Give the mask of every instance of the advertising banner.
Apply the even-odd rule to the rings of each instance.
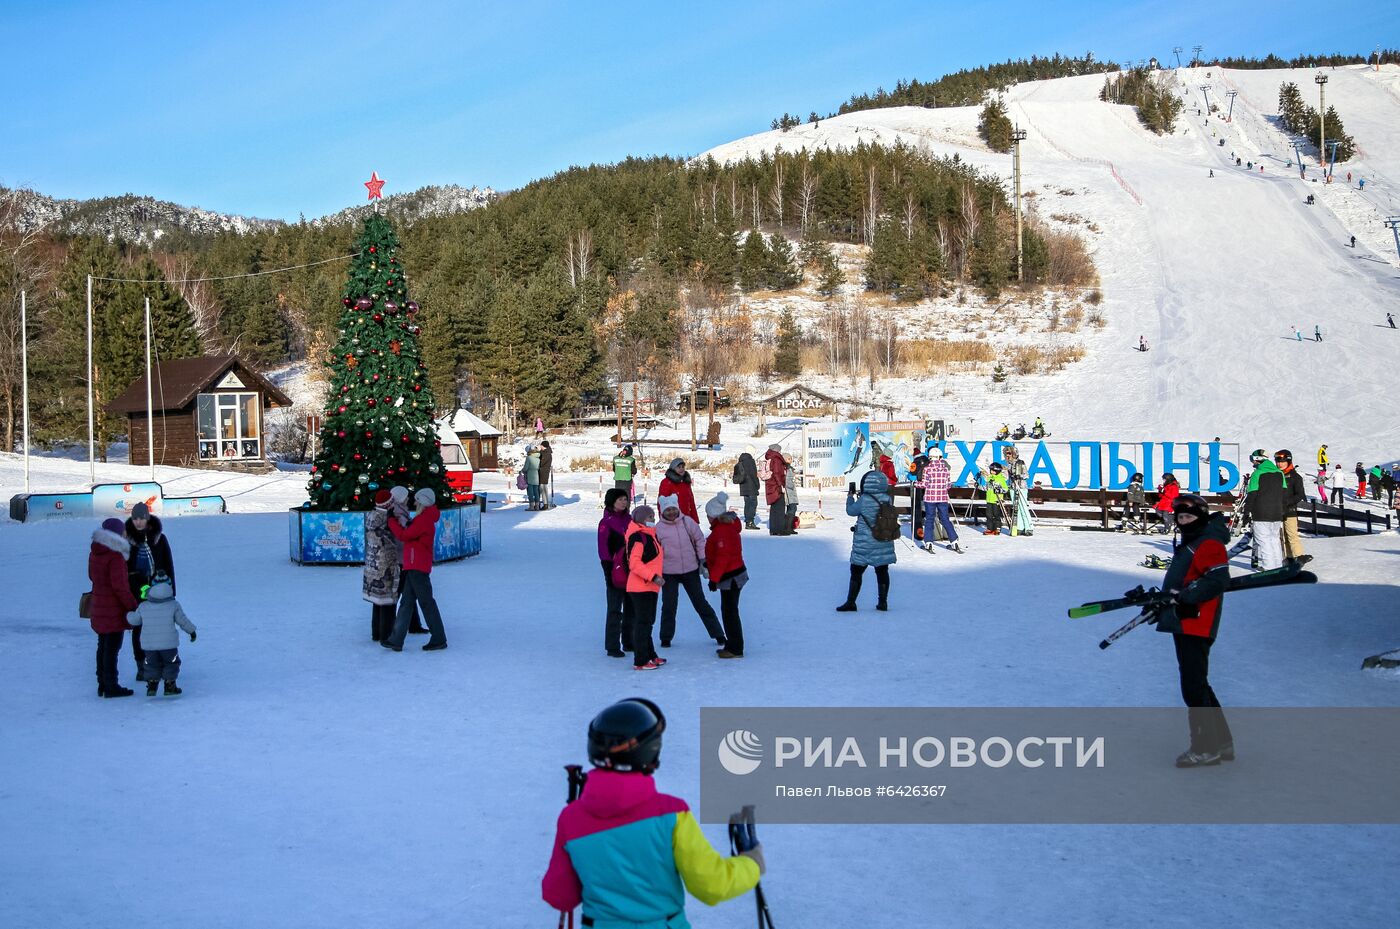
[[[145,503],[153,514],[164,516],[210,515],[226,512],[225,499],[218,495],[187,497],[164,497],[161,485],[155,482],[97,484],[89,492],[20,494],[11,499],[11,517],[26,522],[46,519],[74,517],[104,519],[108,517],[128,518],[132,507],[138,502]]]
[[[861,422],[840,422],[836,423],[810,423],[803,426],[803,482],[805,487],[843,487],[868,469],[870,424]]]
[[[892,460],[898,481],[902,483],[908,480],[908,474],[912,471],[914,452],[916,448],[922,451],[925,426],[923,421],[896,422],[870,422],[870,439],[871,453],[864,470],[874,470],[880,454],[888,455]]]
[[[365,553],[364,512],[318,512],[293,509],[289,511],[289,557],[299,564],[323,564],[356,565],[364,563]],[[434,540],[434,563],[458,560],[480,554],[482,549],[481,510],[474,505],[441,510]]]

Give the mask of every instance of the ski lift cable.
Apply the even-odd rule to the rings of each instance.
[[[164,284],[178,284],[223,281],[255,277],[304,269],[330,263],[352,259],[362,254],[358,252],[348,255],[338,256],[300,265],[232,275],[185,279],[163,279]],[[134,279],[112,278],[93,276],[92,280],[97,281],[121,283],[156,283],[143,279]]]

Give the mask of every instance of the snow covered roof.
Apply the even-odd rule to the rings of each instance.
[[[438,421],[460,436],[472,433],[482,437],[497,436],[503,434],[488,422],[467,410],[460,408]]]

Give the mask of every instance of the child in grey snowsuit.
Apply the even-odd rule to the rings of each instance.
[[[177,625],[189,635],[191,643],[196,640],[196,627],[188,618],[175,598],[170,580],[163,572],[157,572],[146,592],[146,597],[135,612],[128,616],[128,624],[143,628],[143,677],[147,684],[147,696],[155,696],[159,682],[163,679],[165,695],[179,695],[182,691],[176,684],[180,664]]]

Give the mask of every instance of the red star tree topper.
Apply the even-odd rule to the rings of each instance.
[[[382,191],[385,181],[378,178],[377,171],[372,171],[372,176],[370,180],[366,182],[364,186],[368,187],[368,199],[370,200],[382,198]]]

